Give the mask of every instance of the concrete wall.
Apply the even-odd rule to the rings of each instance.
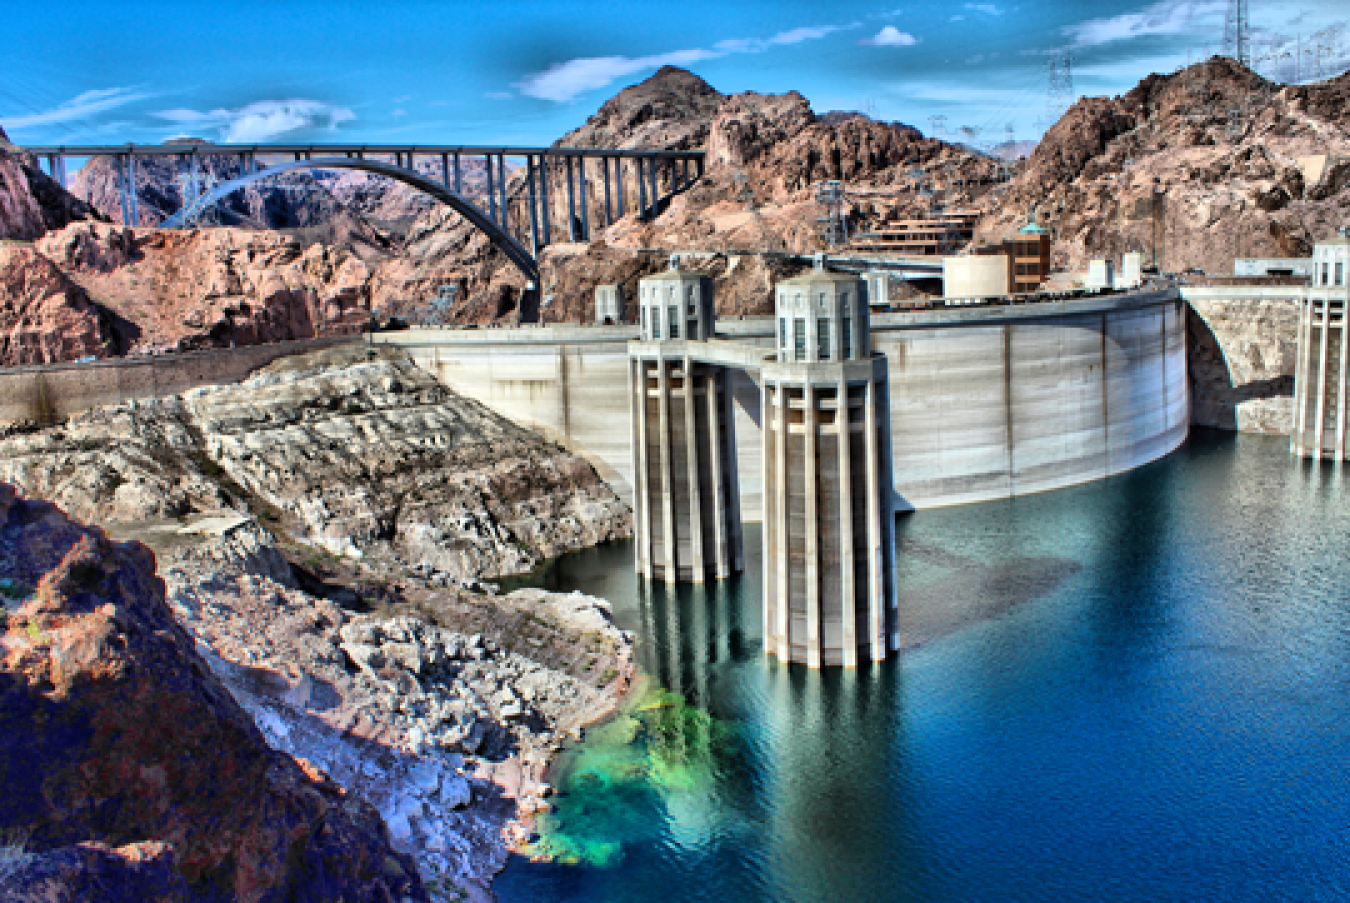
[[[51,423],[96,406],[174,395],[199,386],[237,383],[254,370],[277,359],[359,339],[337,337],[197,352],[104,360],[81,364],[72,363],[0,369],[0,424],[21,421]]]
[[[889,358],[894,480],[901,506],[932,507],[1010,497],[1103,478],[1160,458],[1184,441],[1189,424],[1185,313],[1174,291],[1017,306],[876,315],[872,319],[873,348]],[[509,330],[415,330],[379,335],[378,340],[400,345],[444,383],[586,456],[626,500],[632,500],[631,413],[627,342],[638,335],[634,327],[555,327]],[[745,372],[735,371],[732,383],[742,514],[748,522],[762,519],[760,391]],[[773,347],[772,318],[719,321],[718,332],[752,344]]]
[[[1186,438],[1189,423],[1184,312],[1175,294],[1157,293],[1121,303],[1108,299],[1014,309],[984,309],[959,319],[949,313],[922,325],[914,314],[875,318],[872,343],[890,359],[894,479],[903,504],[923,508],[1012,497],[1104,478],[1165,456]]]

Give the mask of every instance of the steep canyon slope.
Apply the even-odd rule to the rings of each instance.
[[[1061,264],[1081,272],[1092,257],[1116,257],[1126,250],[1156,251],[1163,270],[1193,267],[1212,273],[1231,274],[1234,257],[1308,257],[1314,241],[1332,235],[1350,208],[1350,72],[1322,84],[1288,85],[1273,84],[1227,58],[1217,57],[1170,75],[1151,75],[1124,96],[1082,98],[1051,128],[997,204],[988,201],[978,235],[999,239],[1016,229],[1034,205],[1040,222],[1052,228]]]

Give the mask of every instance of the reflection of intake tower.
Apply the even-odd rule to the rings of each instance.
[[[635,496],[636,569],[646,577],[676,582],[726,577],[743,569],[743,561],[730,385],[726,367],[700,361],[699,347],[713,335],[714,311],[711,279],[707,275],[675,269],[641,280],[639,302],[642,342],[630,347],[630,377],[633,390],[633,442],[637,480]]]
[[[1312,280],[1299,304],[1298,352],[1295,379],[1295,401],[1291,451],[1303,457],[1350,460],[1350,427],[1347,423],[1350,358],[1350,346],[1346,342],[1347,313],[1350,309],[1350,239],[1342,227],[1338,239],[1317,243],[1314,251]]]
[[[883,659],[895,644],[894,550],[888,381],[886,358],[870,353],[866,293],[860,278],[818,271],[779,284],[776,299],[778,357],[761,370],[764,452],[764,629],[766,650],[784,660],[809,664],[856,666],[860,661]]]

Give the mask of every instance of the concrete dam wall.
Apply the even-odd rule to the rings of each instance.
[[[342,343],[362,341],[359,337],[344,336],[150,356],[106,359],[84,363],[66,363],[10,368],[0,371],[0,423],[31,422],[42,424],[54,423],[93,407],[171,396],[200,386],[228,384],[241,381],[253,371],[283,357],[310,352]]]
[[[876,315],[872,320],[872,345],[889,360],[894,483],[899,507],[926,508],[1012,497],[1104,478],[1162,457],[1185,441],[1189,420],[1185,311],[1176,292],[1153,292],[1022,306]],[[420,329],[377,335],[376,340],[402,347],[445,384],[587,457],[627,500],[632,499],[631,396],[627,343],[639,335],[637,327],[554,326],[516,329]],[[732,389],[742,516],[750,522],[763,518],[759,386],[742,371],[733,371]],[[772,322],[768,317],[717,321],[718,337],[772,347]]]

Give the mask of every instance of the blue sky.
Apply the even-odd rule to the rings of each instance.
[[[186,133],[218,141],[328,141],[546,144],[580,124],[609,96],[669,63],[691,68],[722,92],[799,90],[818,112],[845,108],[908,122],[930,132],[932,116],[944,116],[948,135],[963,126],[980,129],[981,139],[1038,136],[1046,121],[1045,62],[1057,47],[1072,49],[1076,94],[1122,94],[1151,71],[1169,71],[1220,48],[1226,0],[1079,3],[988,0],[940,3],[682,0],[671,2],[428,2],[424,0],[271,0],[267,2],[67,0],[60,4],[23,3],[6,10],[6,51],[0,61],[0,125],[19,144],[155,142]],[[1261,65],[1282,67],[1281,80],[1293,80],[1293,49],[1329,25],[1346,25],[1331,57],[1344,67],[1350,40],[1350,5],[1341,0],[1250,1],[1258,54],[1289,54]],[[1304,78],[1315,57],[1303,54]]]

